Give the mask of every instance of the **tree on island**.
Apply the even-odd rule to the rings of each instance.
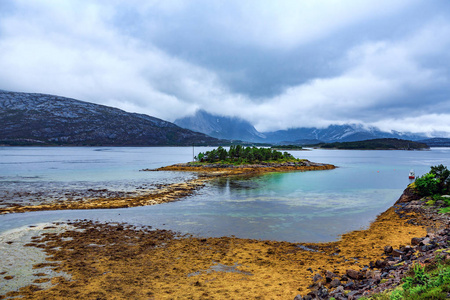
[[[294,156],[287,152],[282,153],[282,152],[272,149],[268,148],[246,147],[239,145],[231,145],[229,151],[220,146],[216,149],[211,150],[204,153],[199,153],[195,158],[196,161],[202,162],[215,163],[215,162],[239,164],[249,163],[264,162],[270,162],[295,161],[297,160]]]

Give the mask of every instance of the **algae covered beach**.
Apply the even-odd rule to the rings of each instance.
[[[84,214],[88,219],[83,220],[83,214],[76,220],[51,223],[37,231],[35,237],[23,244],[25,249],[39,249],[45,251],[47,259],[34,265],[31,274],[41,275],[25,287],[11,289],[2,293],[2,298],[20,296],[26,299],[163,299],[167,298],[184,299],[293,299],[298,295],[306,295],[311,292],[322,293],[326,287],[328,298],[330,293],[340,287],[348,294],[359,296],[373,288],[375,283],[392,277],[394,270],[387,270],[386,262],[393,255],[386,253],[386,245],[398,250],[412,244],[410,240],[436,234],[448,225],[448,220],[436,218],[433,214],[423,212],[415,199],[409,201],[399,201],[398,205],[383,212],[366,228],[345,233],[338,240],[324,243],[299,242],[228,236],[203,236],[190,232],[179,232],[161,227],[154,227],[134,222],[100,221],[92,220],[90,214]],[[192,193],[183,189],[190,181],[203,180],[210,182],[224,176],[234,181],[235,175],[255,176],[253,169],[237,168],[233,172],[215,167],[195,167],[208,169],[182,183],[169,183],[181,195],[173,199],[181,203],[205,189],[195,189]],[[8,270],[1,270],[4,281],[13,282],[15,275]],[[301,173],[305,176],[325,174],[332,171],[325,170]],[[27,216],[32,219],[33,213],[17,214],[12,212],[0,217]],[[4,249],[15,244],[15,239],[1,241]],[[178,172],[186,172],[185,165],[170,166]],[[328,165],[307,163],[309,168],[313,166],[330,169]],[[52,286],[41,286],[39,282],[50,282]],[[347,168],[344,159],[337,157],[342,161],[343,171]],[[53,273],[41,272],[42,268],[51,269]],[[265,165],[266,170],[282,172]],[[400,257],[394,257],[392,261],[398,264]],[[168,187],[163,185],[156,188],[162,191]],[[125,214],[124,210],[109,210]],[[51,229],[66,227],[61,230]],[[400,196],[401,191],[392,203]]]
[[[49,289],[39,291],[31,286],[24,288],[18,293],[12,292],[7,296],[21,295],[28,299],[70,299],[74,298],[89,299],[162,299],[166,298],[189,299],[292,299],[298,294],[307,294],[309,286],[313,283],[313,275],[329,271],[342,276],[349,269],[358,270],[382,257],[384,245],[391,245],[396,248],[408,244],[413,237],[424,236],[426,232],[423,227],[404,224],[405,220],[398,217],[392,209],[378,218],[369,230],[353,232],[345,235],[337,242],[321,244],[303,244],[243,239],[230,237],[216,238],[200,238],[188,236],[180,236],[173,232],[143,228],[136,228],[122,224],[100,224],[87,221],[81,221],[68,224],[80,230],[69,230],[61,234],[45,233],[28,246],[43,248],[50,256],[49,262],[56,261],[55,269],[71,274],[70,280],[60,277],[51,281],[58,284]]]

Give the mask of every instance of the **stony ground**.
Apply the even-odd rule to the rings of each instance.
[[[310,287],[311,291],[306,294],[296,296],[294,300],[325,299],[334,298],[339,300],[348,299],[356,299],[362,296],[369,296],[373,294],[393,289],[399,285],[401,281],[415,264],[425,264],[433,262],[436,256],[446,260],[450,259],[450,218],[448,214],[440,214],[433,208],[425,207],[423,201],[418,200],[407,203],[399,203],[396,207],[396,214],[401,216],[410,215],[412,211],[417,217],[408,218],[407,223],[419,225],[426,227],[428,232],[425,236],[413,237],[409,243],[396,247],[392,245],[386,245],[380,258],[371,262],[362,269],[348,269],[345,273],[340,275],[329,272],[317,273],[313,278],[313,282]]]

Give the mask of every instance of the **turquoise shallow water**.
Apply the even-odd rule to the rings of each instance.
[[[41,222],[82,218],[111,222],[121,221],[141,225],[149,225],[159,228],[171,229],[200,236],[216,236],[233,235],[244,238],[283,240],[295,242],[336,240],[341,233],[367,226],[376,216],[394,203],[408,183],[408,171],[413,168],[419,175],[427,172],[430,166],[438,164],[450,165],[450,148],[436,148],[429,151],[366,151],[332,150],[291,151],[294,156],[317,162],[331,163],[340,167],[334,170],[269,174],[253,178],[221,179],[210,183],[203,189],[181,201],[153,206],[111,210],[40,212],[5,215],[0,216],[0,231]],[[89,189],[93,186],[116,190],[124,189],[132,190],[144,185],[150,187],[157,183],[167,183],[185,180],[193,175],[176,172],[138,172],[144,168],[153,168],[165,165],[192,160],[193,148],[183,148],[4,148],[0,149],[0,195],[12,187],[26,189],[38,185],[41,190],[51,189],[65,191]],[[194,154],[208,149],[195,147]]]

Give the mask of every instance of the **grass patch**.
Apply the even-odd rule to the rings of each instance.
[[[410,270],[409,275],[403,279],[403,284],[392,291],[385,291],[385,292],[373,295],[369,298],[363,297],[361,299],[391,300],[410,299],[416,300],[429,299],[448,299],[448,295],[450,292],[450,260],[442,261],[438,258],[436,262],[425,266],[417,264]]]
[[[439,213],[450,213],[450,207],[444,207],[446,208],[441,208],[439,211]]]

